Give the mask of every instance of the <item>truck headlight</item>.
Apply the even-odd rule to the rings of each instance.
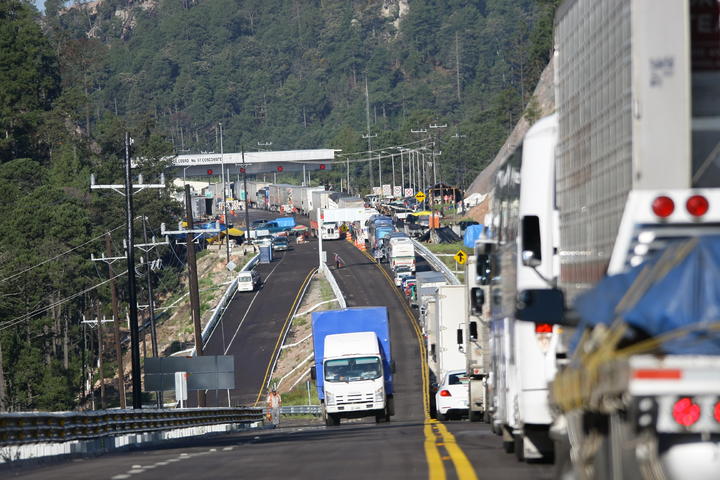
[[[335,396],[334,394],[330,392],[326,392],[326,401],[328,405],[334,405],[335,403]]]
[[[385,388],[381,387],[377,389],[374,394],[375,402],[382,402],[384,398],[384,389]]]

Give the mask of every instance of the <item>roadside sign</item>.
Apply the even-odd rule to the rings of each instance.
[[[416,200],[420,201],[418,202],[422,202],[425,200],[426,196],[423,192],[417,192],[415,195]]]
[[[464,251],[460,250],[454,256],[455,261],[460,264],[464,264],[465,263],[467,259],[467,255]]]
[[[401,197],[402,195],[402,187],[400,186],[393,186],[393,196],[397,198]]]
[[[413,196],[413,189],[411,188],[405,188],[404,191],[404,196],[407,197]]]

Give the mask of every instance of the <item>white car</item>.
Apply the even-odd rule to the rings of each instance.
[[[436,402],[437,419],[443,421],[451,417],[460,417],[468,414],[469,386],[469,379],[465,370],[450,371],[443,379],[443,382],[439,386],[435,396]]]
[[[242,271],[238,274],[237,279],[237,291],[252,291],[256,290],[259,286],[261,282],[261,278],[259,273],[253,269],[249,271]]]

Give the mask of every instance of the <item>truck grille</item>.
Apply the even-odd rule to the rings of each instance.
[[[373,393],[364,393],[366,394],[358,393],[350,393],[346,395],[336,395],[336,404],[343,404],[366,403],[373,403],[374,399]]]

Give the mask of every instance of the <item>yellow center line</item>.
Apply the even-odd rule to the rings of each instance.
[[[446,474],[443,462],[447,457],[441,456],[438,447],[443,446],[447,451],[453,464],[459,480],[477,480],[477,476],[472,465],[462,449],[457,443],[453,434],[448,431],[445,425],[430,417],[429,408],[429,378],[426,353],[423,335],[416,318],[404,298],[399,292],[386,270],[379,265],[367,252],[361,252],[373,262],[393,287],[393,290],[399,298],[415,332],[418,342],[420,351],[423,388],[423,398],[425,422],[424,427],[425,440],[424,447],[428,465],[428,479],[433,480],[446,480]]]
[[[277,352],[283,337],[283,333],[285,330],[295,311],[296,306],[306,285],[317,268],[313,268],[305,278],[301,285],[291,306],[285,321],[281,329],[277,340],[265,372],[264,378],[257,396],[254,406],[256,406],[260,400],[265,386]]]

